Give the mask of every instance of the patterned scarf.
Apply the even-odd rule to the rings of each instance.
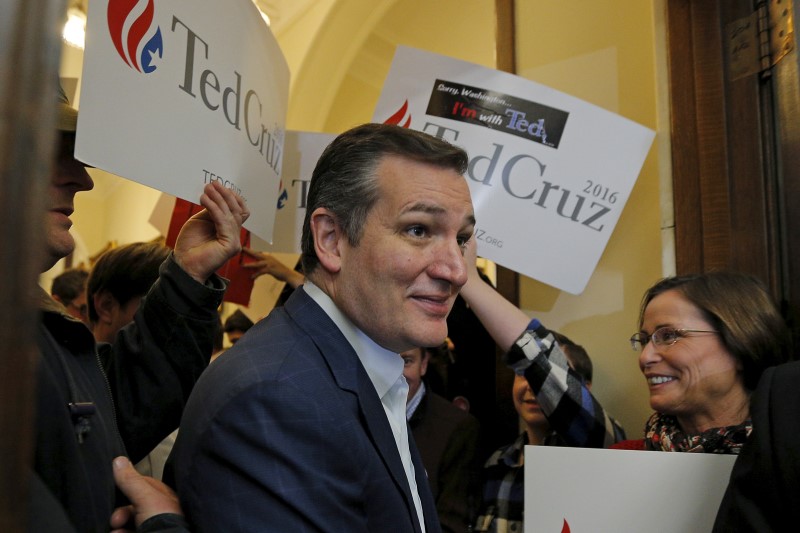
[[[741,424],[733,426],[714,428],[709,429],[698,435],[688,435],[683,432],[674,416],[661,414],[656,412],[649,419],[645,428],[645,446],[646,450],[732,454],[739,454],[741,448],[752,431],[752,422],[749,418]]]

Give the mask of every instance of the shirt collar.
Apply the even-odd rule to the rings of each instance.
[[[327,294],[306,278],[304,285],[305,291],[323,310],[340,330],[355,351],[366,371],[377,392],[379,397],[383,397],[402,375],[404,363],[401,357],[396,353],[382,348],[352,323]]]
[[[425,382],[420,382],[420,385],[416,392],[412,398],[408,400],[406,410],[406,417],[409,421],[413,415],[420,404],[426,392]]]

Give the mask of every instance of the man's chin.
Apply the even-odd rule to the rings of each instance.
[[[442,323],[423,328],[418,331],[416,337],[416,346],[429,347],[433,347],[441,345],[446,339],[448,331],[446,321],[442,321]]]
[[[58,261],[70,255],[75,250],[75,243],[71,235],[67,234],[68,238],[61,239],[56,241],[51,240],[47,242],[46,248],[43,259],[43,272],[48,270],[54,266]]]

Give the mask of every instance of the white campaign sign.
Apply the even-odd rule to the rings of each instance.
[[[91,0],[89,7],[76,148],[76,156],[86,163],[197,204],[205,184],[216,180],[241,194],[247,200],[252,214],[245,227],[270,242],[272,238],[281,170],[289,80],[288,66],[275,40],[251,0],[133,0]]]
[[[372,121],[392,123],[434,134],[464,148],[470,156],[467,178],[476,212],[478,255],[572,294],[582,293],[596,266],[626,202],[656,133],[623,117],[524,78],[455,59],[407,47],[398,47]]]
[[[300,245],[302,228],[306,211],[306,198],[312,174],[321,153],[336,136],[332,134],[288,130],[286,134],[283,153],[283,162],[281,184],[277,204],[277,210],[272,244],[253,240],[250,244],[252,248],[262,251],[282,253],[301,253]]]
[[[524,532],[582,533],[625,533],[656,532],[707,533],[711,531],[715,517],[725,491],[736,456],[720,454],[570,448],[566,447],[526,446],[524,464]]]

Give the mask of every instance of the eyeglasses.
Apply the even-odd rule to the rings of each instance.
[[[681,338],[687,336],[687,333],[719,333],[712,330],[678,329],[666,326],[657,329],[650,335],[642,332],[638,332],[631,336],[630,341],[634,351],[642,351],[646,344],[652,340],[653,344],[657,346],[670,346],[674,344]]]

